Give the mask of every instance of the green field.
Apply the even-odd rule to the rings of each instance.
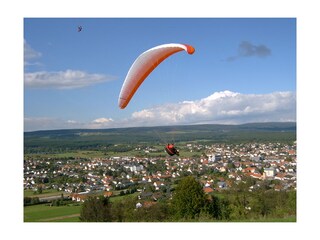
[[[61,194],[65,194],[63,195],[65,196],[70,194],[66,194],[53,189],[45,189],[47,190],[42,190],[44,191],[40,194],[36,193],[32,190],[24,190],[24,197],[39,197],[39,198],[54,196],[61,196]]]
[[[74,151],[59,153],[49,153],[25,154],[25,157],[40,158],[44,157],[47,158],[98,158],[105,157],[104,153],[100,151],[80,150],[76,151]]]
[[[235,222],[295,222],[297,221],[296,216],[286,216],[288,217],[280,218],[271,218],[273,217],[266,218],[252,219],[248,219],[244,220],[234,221]]]
[[[50,206],[46,204],[40,204],[38,205],[28,206],[24,207],[24,222],[54,222],[58,221],[65,222],[79,222],[80,211],[81,207],[80,205],[76,205],[56,206]]]
[[[24,222],[80,222],[79,217],[80,216],[81,204],[75,204],[71,204],[64,206],[49,206],[49,204],[43,204],[28,206],[24,206]],[[126,198],[138,195],[140,193],[129,194],[131,195],[118,196],[120,191],[116,191],[115,193],[117,196],[109,198],[111,202],[121,201]],[[28,195],[27,191],[25,191],[24,195]],[[37,195],[38,196],[42,196],[47,194]],[[34,196],[36,195],[31,195]]]

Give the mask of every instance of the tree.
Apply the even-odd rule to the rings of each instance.
[[[86,222],[107,222],[112,220],[111,218],[110,207],[109,198],[106,198],[102,196],[98,197],[89,197],[83,204],[81,210],[80,216],[80,220]]]
[[[24,206],[38,204],[40,203],[40,201],[38,197],[24,197]]]
[[[36,193],[35,191],[34,194],[42,194],[43,190],[42,184],[41,186],[40,183],[37,187]]]
[[[173,196],[172,203],[173,210],[177,218],[193,219],[199,215],[201,211],[205,206],[206,200],[205,194],[200,183],[192,176],[187,176],[181,180],[177,187]]]
[[[288,213],[291,215],[296,215],[296,191],[292,191],[288,192],[288,205],[287,203]]]
[[[256,206],[253,206],[253,207],[258,214],[263,217],[265,217],[270,214],[275,207],[276,193],[272,191],[263,192],[261,191],[257,193],[256,198]]]
[[[230,209],[229,205],[230,205],[229,201],[226,199],[222,199],[214,195],[210,201],[208,201],[206,209],[207,213],[215,219],[220,220],[229,220],[230,218]]]

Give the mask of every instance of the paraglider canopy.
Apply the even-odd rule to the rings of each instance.
[[[167,146],[165,148],[166,152],[171,156],[175,155],[179,156],[179,152],[175,147],[173,143],[171,144],[167,144]]]
[[[141,54],[134,62],[130,68],[125,79],[120,92],[118,102],[120,108],[123,109],[126,107],[137,90],[142,83],[148,76],[160,63],[173,54],[184,50],[189,54],[193,54],[195,50],[191,45],[174,43],[166,44],[157,46],[146,51]]]

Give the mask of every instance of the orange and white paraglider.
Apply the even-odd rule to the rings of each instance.
[[[118,101],[119,106],[122,110],[126,107],[137,90],[142,83],[148,76],[160,63],[173,54],[181,51],[185,51],[189,54],[193,54],[195,50],[192,46],[185,44],[171,43],[169,44],[165,44],[157,46],[146,51],[141,54],[134,62],[130,68],[125,79],[121,89]]]

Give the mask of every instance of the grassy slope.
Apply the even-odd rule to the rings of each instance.
[[[70,221],[69,217],[73,219],[74,220],[79,221],[77,216],[80,212],[81,206],[58,206],[60,207],[53,206],[51,207],[45,204],[39,204],[41,205],[36,205],[24,207],[24,222],[47,222],[60,220],[61,221]]]

